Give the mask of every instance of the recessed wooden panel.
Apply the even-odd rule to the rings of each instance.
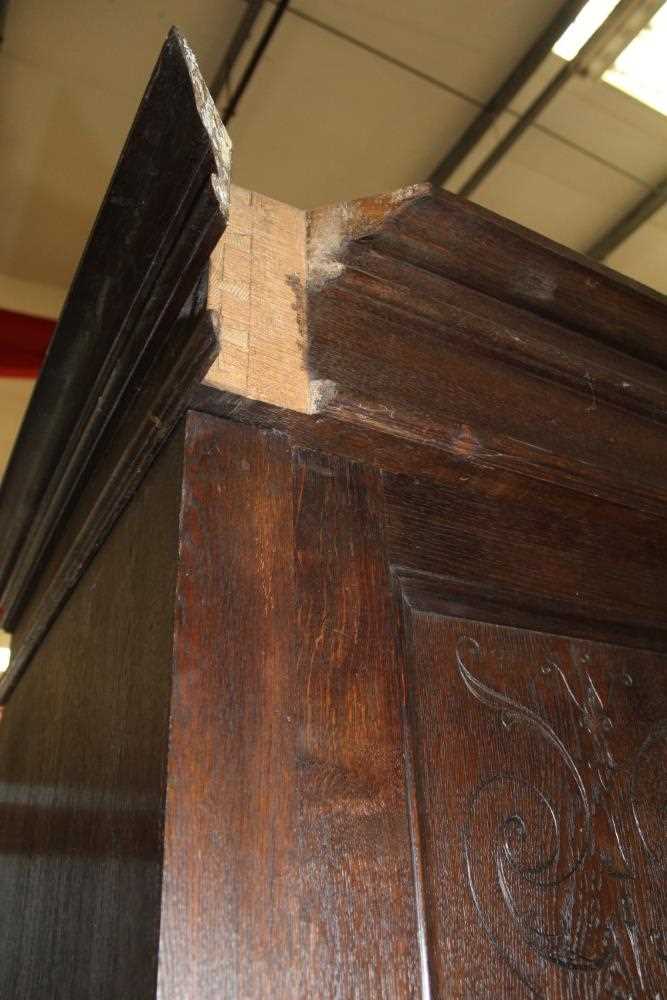
[[[390,559],[402,577],[410,577],[407,587],[411,603],[437,611],[450,601],[446,613],[635,645],[666,649],[664,551],[667,538],[663,520],[641,512],[519,476],[478,473],[461,463],[458,474],[436,484],[428,477],[385,474],[384,482],[388,511],[386,538]]]
[[[663,997],[667,971],[665,785],[667,758],[666,658],[655,653],[408,611],[409,659],[408,699],[416,785],[431,986],[434,997]]]

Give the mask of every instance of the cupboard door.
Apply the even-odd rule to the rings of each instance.
[[[407,694],[412,764],[409,768],[416,820],[413,830],[420,876],[416,881],[431,995],[439,997],[664,997],[667,978],[666,845],[667,703],[663,654],[432,614],[406,608]]]

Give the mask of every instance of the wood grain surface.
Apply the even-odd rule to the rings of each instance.
[[[175,669],[170,731],[158,993],[161,1000],[271,995],[271,981],[279,995],[295,995],[299,971],[293,960],[298,932],[294,914],[299,902],[291,874],[295,819],[291,714],[294,710],[293,676],[290,669],[294,638],[291,626],[294,605],[293,586],[291,470],[287,445],[280,436],[259,434],[230,426],[222,434],[215,418],[188,417],[174,652]]]
[[[120,997],[147,1000],[155,996],[160,899],[163,810],[168,728],[182,439],[178,434],[164,450],[41,646],[3,714],[0,729],[0,996],[13,1000],[116,1000]]]
[[[664,298],[461,199],[424,185],[305,213],[251,192],[234,191],[230,232],[220,241],[227,213],[228,143],[191,52],[175,31],[165,45],[87,248],[3,486],[0,515],[3,620],[15,629],[12,666],[0,683],[0,698],[15,688],[0,727],[0,1000],[464,1000],[529,996],[559,1000],[663,1000],[667,978],[665,791],[667,735],[667,400]],[[188,400],[193,407],[160,455]]]
[[[295,452],[295,549],[297,564],[297,676],[302,698],[299,714],[298,784],[303,875],[300,890],[304,928],[310,946],[305,963],[301,996],[341,996],[365,998],[419,997],[418,940],[413,894],[401,720],[402,679],[397,660],[397,623],[382,542],[382,494],[377,475],[363,467],[316,453]]]
[[[471,480],[440,468],[438,478],[397,475],[304,445],[293,419],[275,431],[192,413],[186,449],[162,906],[160,997],[416,997],[425,998],[658,996],[664,974],[664,831],[661,826],[665,727],[665,656],[640,647],[664,642],[662,632],[641,619],[642,602],[664,595],[664,578],[648,542],[656,518],[613,504],[599,524],[592,501],[547,485],[538,493],[524,479],[480,473]],[[579,629],[617,644],[571,637]]]
[[[19,433],[0,491],[0,530],[5,540],[0,553],[0,622],[13,633],[21,621],[24,649],[15,646],[12,666],[0,686],[0,699],[5,700],[46,629],[185,409],[188,392],[208,368],[217,348],[215,321],[207,313],[207,261],[225,227],[228,212],[230,143],[187,43],[174,28],[164,44],[85,249]],[[25,610],[29,603],[32,626],[25,628]],[[108,464],[111,451],[117,462]]]
[[[667,970],[664,829],[664,788],[667,745],[667,704],[664,655],[432,615],[406,608],[410,655],[408,690],[417,789],[431,993],[435,997],[470,998],[502,997],[579,998],[663,996]]]
[[[667,547],[667,528],[660,514],[581,494],[579,490],[535,480],[516,471],[478,468],[465,453],[453,454],[430,436],[427,422],[414,427],[411,437],[397,436],[368,422],[341,420],[328,411],[312,418],[237,398],[199,393],[195,405],[253,426],[280,428],[295,446],[323,450],[382,471],[386,513],[385,539],[388,561],[418,605],[444,613],[479,616],[483,619],[655,648],[667,649],[666,582],[663,554]]]
[[[313,211],[309,217],[307,321],[308,362],[311,378],[330,387],[322,410],[365,427],[370,425],[416,441],[427,439],[478,467],[518,470],[525,475],[650,510],[664,510],[667,494],[664,448],[667,401],[664,336],[667,308],[664,298],[459,198],[419,185],[393,194]]]
[[[290,449],[286,437],[192,414],[188,421],[165,841],[159,989],[160,998],[304,997],[325,996],[385,998],[418,996],[415,925],[404,779],[398,665],[395,659],[395,622],[380,536],[377,477],[346,462]]]
[[[260,194],[232,186],[229,224],[211,256],[209,279],[208,307],[218,317],[221,333],[219,353],[204,380],[205,385],[301,412],[310,412],[310,381],[305,359],[306,339],[303,293],[306,277],[306,217],[303,211]]]
[[[483,620],[500,621],[662,649],[667,649],[667,622],[664,611],[667,588],[663,554],[667,549],[667,524],[655,516],[519,477],[476,473],[460,467],[449,482],[434,483],[428,478],[384,473],[384,487],[387,506],[386,536],[389,560],[399,574],[410,577],[417,601],[425,608],[430,589],[433,610],[444,610],[437,597],[463,600],[459,610],[483,615]],[[484,609],[474,606],[485,598]]]

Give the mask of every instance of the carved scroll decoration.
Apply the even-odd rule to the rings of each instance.
[[[458,670],[465,687],[475,700],[496,712],[503,733],[517,742],[522,760],[532,762],[535,773],[526,775],[499,764],[482,776],[469,800],[462,831],[463,862],[468,886],[481,927],[532,995],[542,996],[540,971],[555,965],[570,978],[587,977],[586,996],[664,997],[655,987],[655,967],[667,982],[667,926],[662,915],[647,914],[644,896],[635,891],[640,882],[657,899],[664,899],[666,866],[667,800],[666,795],[667,719],[653,726],[632,756],[622,760],[612,746],[613,721],[609,713],[633,680],[628,673],[612,675],[604,701],[587,668],[589,654],[582,655],[574,680],[553,657],[542,664],[531,682],[533,690],[546,683],[558,685],[560,703],[571,715],[576,736],[570,746],[543,715],[482,682],[475,669],[482,659],[478,641],[463,635],[457,643]]]

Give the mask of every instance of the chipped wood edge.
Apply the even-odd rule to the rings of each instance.
[[[218,317],[220,324],[220,351],[204,380],[204,385],[300,412],[312,412],[311,389],[306,360],[306,343],[303,302],[306,277],[306,212],[256,193],[232,186],[228,230],[216,247],[210,261],[208,306]]]
[[[321,290],[345,268],[340,258],[349,242],[378,231],[386,219],[432,191],[430,185],[418,184],[381,196],[329,206],[308,212],[232,185],[229,224],[210,259],[208,306],[218,317],[221,333],[219,354],[203,381],[204,386],[302,413],[318,413],[331,403],[337,390],[333,382],[312,377],[308,364],[307,294]]]
[[[313,210],[308,215],[307,254],[308,261],[307,288],[309,292],[318,292],[341,275],[345,268],[342,258],[347,247],[351,242],[370,236],[380,231],[390,218],[399,215],[414,202],[431,194],[432,186],[426,182],[408,186],[385,194],[327,206]]]

